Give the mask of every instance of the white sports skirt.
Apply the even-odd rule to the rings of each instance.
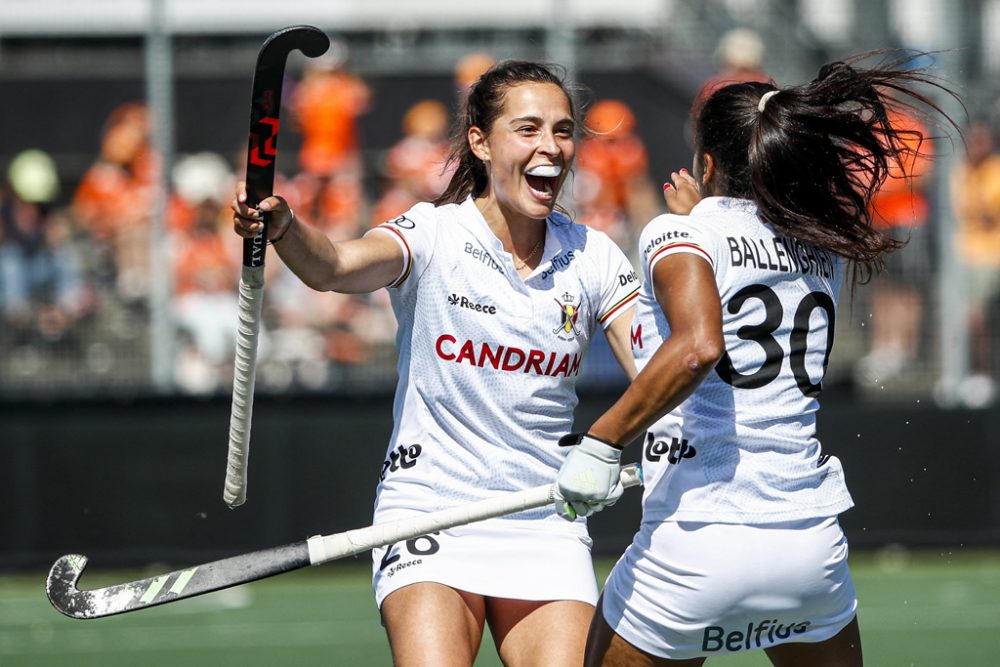
[[[433,582],[482,596],[526,600],[575,600],[594,605],[599,595],[591,557],[592,540],[588,536],[564,531],[546,530],[542,522],[531,522],[533,527],[524,527],[520,521],[495,519],[444,531],[387,547],[373,550],[373,587],[378,607],[392,591],[414,583]]]
[[[603,592],[602,614],[609,625],[625,640],[647,653],[670,659],[686,659],[767,648],[785,642],[821,642],[834,636],[854,618],[858,605],[847,562],[848,545],[836,517],[760,525],[710,524],[690,522],[645,522],[609,576]]]

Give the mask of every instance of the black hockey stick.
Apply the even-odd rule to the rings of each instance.
[[[79,590],[77,583],[87,563],[84,555],[67,555],[60,558],[53,565],[46,581],[46,591],[52,606],[67,616],[78,619],[98,618],[137,610],[185,599],[325,562],[477,521],[544,506],[553,502],[554,485],[545,485],[507,494],[457,507],[326,536],[316,536],[300,542],[240,555],[148,578],[91,590]],[[642,484],[641,469],[634,463],[621,469],[621,483],[626,488]]]
[[[261,233],[243,241],[243,265],[239,287],[239,324],[237,333],[232,403],[224,499],[231,508],[240,505],[246,500],[247,467],[259,331],[263,297],[264,267],[268,221],[265,214]],[[321,30],[310,26],[293,26],[271,34],[260,48],[253,77],[246,179],[247,205],[253,208],[273,193],[282,86],[286,61],[289,54],[297,49],[310,58],[322,55],[329,46],[329,39]]]

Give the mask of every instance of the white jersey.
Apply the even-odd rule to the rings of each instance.
[[[651,277],[655,263],[674,253],[693,253],[711,264],[721,296],[725,353],[713,372],[679,408],[656,423],[646,435],[643,457],[648,479],[644,497],[644,519],[744,523],[764,523],[835,515],[853,506],[838,459],[823,455],[814,431],[818,397],[832,346],[843,261],[837,255],[780,234],[759,218],[755,204],[746,200],[710,196],[697,204],[688,216],[662,215],[650,222],[641,235],[639,248],[644,280],[631,331],[636,365],[640,371],[671,331],[654,294]]]
[[[397,321],[398,383],[394,404],[394,428],[381,474],[374,520],[390,520],[406,513],[431,511],[552,482],[568,451],[558,446],[558,438],[570,432],[577,399],[575,388],[583,358],[599,324],[606,327],[636,301],[639,279],[622,251],[604,234],[574,223],[556,212],[547,217],[543,255],[536,269],[524,280],[471,198],[462,203],[436,207],[425,202],[368,233],[385,233],[396,239],[404,253],[404,270],[389,289]],[[581,531],[556,516],[550,507],[515,515],[519,519],[551,519],[551,525]]]

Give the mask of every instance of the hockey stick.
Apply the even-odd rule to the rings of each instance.
[[[98,618],[137,610],[185,599],[314,565],[473,522],[540,507],[553,502],[554,485],[549,484],[423,515],[324,536],[315,536],[303,541],[248,553],[136,581],[89,590],[78,590],[77,583],[87,563],[86,555],[67,555],[59,558],[52,567],[46,581],[46,592],[51,603],[60,613],[75,619]],[[622,468],[621,483],[626,488],[641,485],[641,469],[636,463]]]
[[[243,264],[239,288],[239,323],[237,332],[232,401],[224,500],[231,508],[244,504],[246,497],[247,467],[258,342],[263,296],[264,266],[268,221],[265,214],[261,232],[243,242]],[[271,34],[260,48],[253,77],[246,179],[247,205],[253,208],[272,194],[274,179],[282,85],[286,60],[291,51],[298,49],[308,57],[318,57],[328,49],[329,39],[322,31],[310,26],[293,26]]]

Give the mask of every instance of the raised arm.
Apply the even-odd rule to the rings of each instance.
[[[245,184],[241,182],[237,188],[237,195],[232,204],[235,233],[247,239],[260,231],[260,213],[269,213],[271,217],[268,229],[269,240],[283,261],[307,286],[320,291],[334,291],[346,293],[367,293],[389,285],[402,272],[404,257],[399,245],[387,235],[380,233],[370,234],[358,239],[334,243],[320,230],[298,219],[283,198],[276,195],[263,200],[257,210],[247,207]]]
[[[711,266],[695,254],[682,253],[669,256],[657,263],[652,274],[655,295],[668,320],[671,333],[616,403],[590,426],[588,433],[618,447],[626,446],[658,419],[679,405],[689,396],[712,370],[724,351],[720,297]]]
[[[616,502],[622,491],[618,479],[622,449],[661,417],[681,404],[698,386],[712,370],[724,352],[720,297],[711,266],[697,255],[678,253],[664,258],[655,265],[652,276],[655,295],[667,318],[671,333],[615,404],[593,423],[586,433],[565,444],[576,444],[558,473],[555,508],[559,515],[569,520],[588,515]]]

